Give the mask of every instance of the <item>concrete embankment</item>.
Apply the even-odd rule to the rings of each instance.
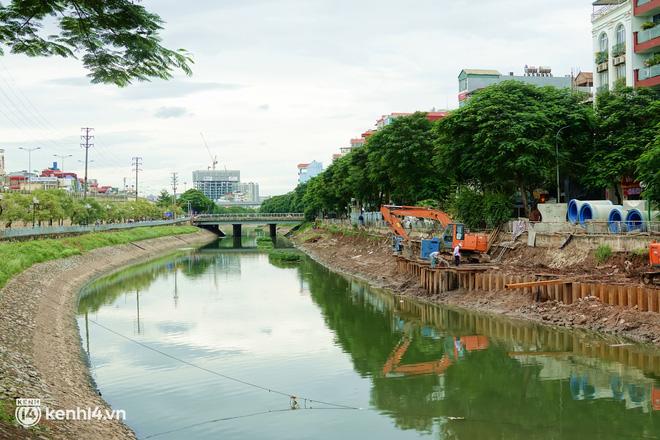
[[[374,285],[391,290],[394,294],[413,297],[426,301],[454,306],[557,326],[572,328],[579,328],[617,335],[640,342],[660,345],[660,313],[639,310],[639,306],[631,307],[605,304],[596,296],[582,295],[574,302],[566,303],[559,297],[542,298],[544,302],[539,302],[531,289],[514,291],[504,290],[502,282],[498,289],[494,283],[488,290],[478,289],[425,289],[420,274],[402,270],[398,259],[392,255],[389,239],[384,235],[350,232],[345,233],[335,230],[315,229],[298,234],[294,239],[299,247],[319,262],[337,271],[358,277]],[[632,286],[640,281],[624,276],[618,277],[638,256],[632,255],[628,258],[615,258],[611,265],[590,264],[591,259],[587,254],[577,259],[578,263],[559,269],[541,265],[537,261],[565,259],[566,255],[557,255],[547,259],[547,250],[520,249],[488,269],[492,272],[501,275],[502,279],[519,279],[541,273],[562,276],[588,276],[596,282],[614,282]],[[576,253],[575,248],[566,250],[557,250],[558,253]],[[530,252],[544,252],[543,258],[536,258]]]
[[[78,291],[89,281],[126,266],[149,259],[180,248],[201,245],[212,241],[218,237],[208,231],[200,230],[196,233],[158,238],[115,246],[96,249],[76,256],[35,265],[11,279],[0,292],[0,403],[4,416],[13,411],[15,398],[39,398],[43,406],[53,409],[99,408],[103,411],[110,408],[92,385],[75,318]],[[118,420],[52,421],[42,420],[36,427],[29,430],[17,427],[0,417],[0,438],[107,439],[133,439],[135,435],[125,424]]]

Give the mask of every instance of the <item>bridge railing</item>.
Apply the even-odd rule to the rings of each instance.
[[[271,214],[265,213],[242,213],[240,214],[204,214],[196,215],[193,219],[193,221],[235,220],[262,220],[266,221],[271,220],[300,220],[304,219],[304,213],[275,213]]]
[[[49,226],[37,227],[21,227],[4,229],[0,230],[0,240],[5,239],[24,238],[29,237],[46,236],[68,234],[76,234],[126,229],[141,227],[160,226],[177,224],[189,222],[191,218],[182,218],[172,220],[139,221],[130,223],[113,223],[94,225]]]

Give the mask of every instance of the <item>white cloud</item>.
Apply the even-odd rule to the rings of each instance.
[[[503,72],[521,72],[525,64],[551,65],[557,75],[569,74],[572,67],[591,70],[591,0],[570,0],[491,0],[447,2],[420,0],[412,3],[393,0],[281,0],[277,1],[201,0],[187,8],[178,0],[145,0],[144,6],[160,14],[165,21],[164,43],[172,48],[184,47],[194,55],[193,76],[135,84],[126,88],[90,84],[77,60],[45,59],[8,55],[0,62],[0,84],[15,104],[0,94],[0,124],[6,144],[8,169],[24,168],[27,157],[15,146],[39,144],[44,148],[31,156],[43,168],[55,154],[70,153],[81,159],[78,132],[84,126],[94,127],[99,148],[90,152],[96,161],[93,169],[98,179],[118,186],[125,175],[131,182],[130,157],[144,156],[144,188],[168,187],[169,173],[176,170],[189,183],[193,169],[206,168],[211,161],[199,135],[203,131],[214,154],[218,154],[222,166],[241,169],[243,180],[260,182],[263,194],[276,194],[292,189],[296,182],[296,163],[317,160],[329,164],[331,155],[373,124],[379,115],[395,111],[410,111],[457,106],[457,75],[463,67],[495,68]],[[45,122],[24,102],[10,93],[18,88],[43,115]],[[163,109],[162,115],[185,112],[185,117],[152,117]],[[9,79],[3,65],[10,71],[15,81]],[[24,118],[14,107],[23,109]]]

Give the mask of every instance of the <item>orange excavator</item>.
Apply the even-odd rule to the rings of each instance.
[[[444,231],[440,240],[441,250],[452,250],[456,245],[461,244],[462,251],[472,252],[487,253],[489,245],[489,234],[466,233],[464,224],[454,223],[452,219],[444,212],[425,207],[407,206],[383,205],[380,210],[383,218],[395,235],[406,241],[410,241],[410,236],[402,224],[403,217],[411,217],[435,220],[440,223]]]

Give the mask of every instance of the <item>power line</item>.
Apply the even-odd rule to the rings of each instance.
[[[132,167],[134,167],[135,177],[135,201],[139,200],[138,199],[138,175],[139,171],[143,171],[140,167],[142,164],[142,158],[140,157],[133,157],[132,160]]]
[[[361,410],[362,408],[336,403],[318,400],[300,396],[271,388],[251,382],[227,375],[176,357],[125,335],[115,331],[91,319],[89,321],[109,332],[134,343],[144,348],[181,363],[206,372],[228,380],[268,392],[277,394],[291,398],[298,398],[306,402],[319,404],[335,408],[344,409]]]
[[[87,127],[85,127],[80,130],[84,133],[81,136],[81,141],[82,139],[81,147],[85,148],[85,161],[84,184],[84,198],[87,199],[88,185],[88,169],[89,153],[89,149],[94,145],[90,141],[95,137],[90,134],[95,129]]]

